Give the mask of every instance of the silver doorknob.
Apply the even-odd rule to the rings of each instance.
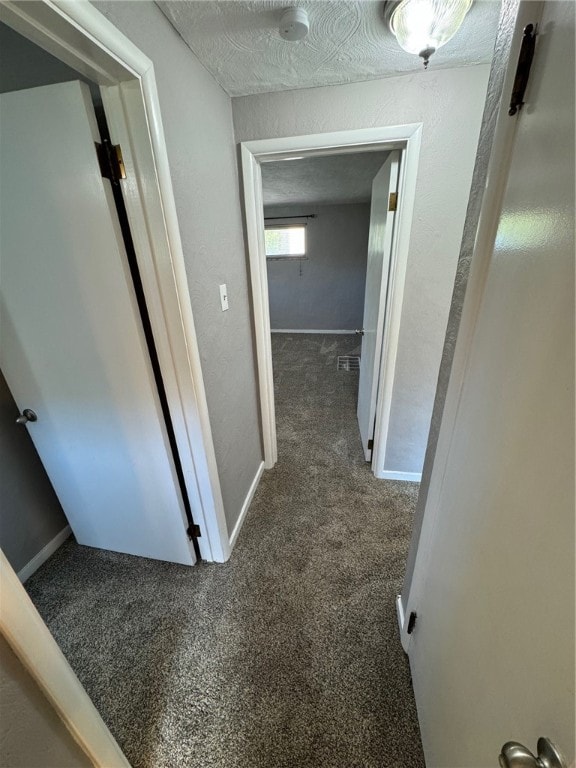
[[[364,329],[356,329],[355,332],[356,336],[357,335],[363,336],[364,334]]]
[[[537,744],[538,758],[523,745],[516,742],[507,742],[502,748],[499,758],[499,763],[502,768],[568,768],[566,760],[558,748],[548,738],[540,737]]]
[[[16,424],[25,424],[29,422],[33,422],[37,421],[37,416],[35,412],[31,409],[24,409],[21,416],[16,419]]]

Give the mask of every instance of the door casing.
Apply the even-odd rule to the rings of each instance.
[[[56,712],[69,732],[96,768],[130,768],[128,761],[74,672],[2,551],[0,549],[0,578],[2,585],[2,609],[0,613],[0,636],[4,637]]]
[[[440,497],[478,314],[495,240],[517,124],[507,113],[520,51],[521,35],[517,35],[517,28],[533,21],[542,12],[542,2],[523,3],[519,0],[509,0],[502,10],[487,94],[474,176],[459,260],[457,279],[458,291],[454,291],[447,330],[430,434],[423,471],[423,478],[414,522],[405,578],[396,606],[402,644],[405,651],[409,650],[411,638],[407,631],[407,619],[417,605],[422,587],[426,580],[431,541],[441,513]]]
[[[271,469],[277,461],[277,447],[267,271],[264,238],[264,223],[261,163],[298,158],[397,149],[402,150],[395,241],[392,251],[382,348],[376,363],[380,381],[376,406],[376,421],[372,459],[372,466],[377,477],[387,477],[378,468],[383,468],[388,436],[395,367],[397,354],[401,314],[415,196],[422,128],[420,123],[243,142],[240,144],[244,194],[244,202],[252,293],[252,309],[254,321],[265,468]]]
[[[121,144],[127,176],[122,188],[150,319],[186,486],[195,520],[202,531],[198,540],[201,557],[208,561],[224,562],[230,557],[230,548],[189,293],[153,64],[136,46],[86,0],[48,0],[20,3],[8,0],[0,3],[0,20],[65,63],[99,84],[112,141]]]

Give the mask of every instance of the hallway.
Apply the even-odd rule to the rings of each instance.
[[[264,475],[230,561],[226,565],[202,564],[193,569],[85,548],[68,541],[26,584],[31,597],[134,768],[361,768],[419,768],[424,765],[407,660],[399,643],[394,601],[401,584],[417,490],[416,485],[375,479],[363,459],[355,416],[357,373],[335,371],[337,354],[358,354],[356,337],[276,334],[273,341],[279,456],[278,466]]]

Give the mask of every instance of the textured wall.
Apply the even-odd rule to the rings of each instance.
[[[272,93],[233,99],[234,124],[237,141],[326,132],[331,131],[419,122],[423,123],[422,146],[404,300],[385,469],[391,471],[420,472],[422,468],[446,326],[471,180],[489,71],[489,66],[484,65],[459,69],[423,72],[419,74],[355,84]]]
[[[2,374],[0,372],[0,545],[14,570],[19,571],[43,549],[68,524],[54,491],[26,428],[15,424],[19,411]]]
[[[74,740],[56,712],[10,647],[2,635],[0,635],[0,688],[2,692],[0,699],[0,743],[1,765],[16,768],[88,768],[92,763]]]
[[[265,216],[297,216],[316,213],[316,218],[307,220],[307,260],[267,260],[271,323],[272,329],[351,330],[362,326],[370,209],[369,203],[332,206],[277,206],[265,209]]]
[[[154,63],[191,296],[228,527],[232,529],[262,458],[246,266],[230,100],[191,52],[155,4],[148,2],[96,2],[95,6],[142,50]],[[219,289],[220,283],[227,283],[230,309],[223,313],[220,308]]]

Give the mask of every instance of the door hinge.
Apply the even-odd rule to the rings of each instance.
[[[389,203],[388,210],[391,211],[396,211],[397,209],[397,200],[398,196],[396,192],[393,192],[389,194]]]
[[[415,627],[417,619],[417,613],[413,611],[410,614],[407,627],[407,633],[408,635],[412,634],[413,631]]]
[[[102,177],[110,180],[114,184],[118,184],[121,179],[126,179],[126,174],[122,152],[120,145],[112,145],[110,141],[106,139],[100,143],[96,142],[95,144]]]
[[[533,24],[529,24],[524,28],[523,36],[512,92],[508,116],[514,116],[522,107],[524,103],[524,96],[528,81],[535,48],[535,44],[537,32]]]
[[[188,527],[187,532],[189,539],[197,538],[201,537],[201,531],[199,525],[195,524],[193,524]]]
[[[373,449],[373,445],[374,443],[373,439],[369,439],[367,444],[368,450],[372,450]]]

